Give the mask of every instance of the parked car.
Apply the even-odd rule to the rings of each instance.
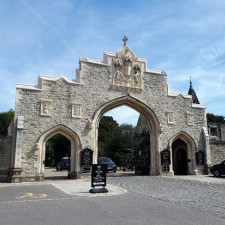
[[[210,172],[215,176],[218,177],[222,175],[225,175],[225,160],[219,164],[217,164],[213,166],[210,168]]]
[[[107,165],[107,172],[112,172],[116,173],[117,169],[117,168],[116,164],[112,161],[112,159],[105,157],[101,157],[99,158],[98,159],[98,164],[105,165],[103,164]]]
[[[62,157],[58,164],[57,163],[56,169],[57,171],[68,170],[69,170],[70,164],[70,157]]]

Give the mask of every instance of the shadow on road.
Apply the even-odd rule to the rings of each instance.
[[[216,177],[212,175],[210,175],[205,177],[208,177],[216,179],[225,179],[225,176],[222,176]]]
[[[123,176],[127,177],[132,176],[138,176],[134,173],[136,172],[130,171],[132,172],[127,171],[129,172],[119,171],[115,172],[117,173],[107,173],[107,177],[125,177]]]
[[[45,168],[45,180],[64,180],[68,179],[68,171],[64,170],[65,171],[56,171],[56,169],[54,168]],[[111,172],[107,173],[107,177],[128,177],[137,176],[134,171],[127,171],[125,172],[121,170],[119,170],[115,173]],[[90,178],[91,177],[91,173],[83,173],[82,175]]]
[[[51,177],[45,177],[45,180],[67,180],[68,178],[68,176],[55,176]]]
[[[64,180],[68,179],[68,171],[66,170],[60,171],[56,171],[56,169],[54,168],[45,168],[45,180]]]

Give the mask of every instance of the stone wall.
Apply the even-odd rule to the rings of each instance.
[[[210,141],[210,145],[211,159],[211,165],[212,165],[220,163],[225,160],[225,141],[221,142],[222,141]]]
[[[220,125],[221,129],[221,141],[224,141],[225,143],[225,123],[224,123]]]
[[[211,165],[217,164],[225,160],[225,123],[221,123],[221,124],[216,123],[208,122],[208,127],[210,138],[210,147],[211,161]]]
[[[1,137],[0,135],[0,162],[1,160],[0,167],[0,181],[6,181],[8,179],[9,171],[9,170],[11,166],[11,160],[12,142],[12,137]]]

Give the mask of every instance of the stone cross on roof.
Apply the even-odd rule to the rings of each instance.
[[[125,46],[127,46],[126,41],[127,43],[128,39],[125,35],[123,39],[124,45]]]

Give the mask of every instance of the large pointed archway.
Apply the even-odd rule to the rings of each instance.
[[[158,140],[160,131],[160,125],[157,117],[153,111],[146,105],[128,94],[125,96],[123,96],[112,100],[104,104],[99,108],[98,108],[93,116],[93,121],[92,128],[94,131],[94,159],[93,157],[94,162],[97,162],[98,148],[98,130],[99,122],[104,113],[105,113],[110,110],[120,106],[125,105],[131,108],[144,115],[148,122],[150,127],[150,133],[149,131],[150,139],[150,145],[151,163],[150,174],[152,175],[156,175],[160,173],[159,154]]]
[[[69,128],[63,125],[58,125],[48,130],[41,136],[36,144],[36,150],[37,160],[34,166],[35,168],[36,166],[36,177],[38,177],[41,179],[45,178],[44,177],[45,170],[44,163],[45,159],[46,143],[48,140],[57,134],[61,134],[69,140],[71,144],[71,151],[70,168],[68,173],[68,177],[72,179],[74,179],[78,178],[80,170],[79,155],[79,153],[81,149],[81,143],[79,138],[77,134]]]

